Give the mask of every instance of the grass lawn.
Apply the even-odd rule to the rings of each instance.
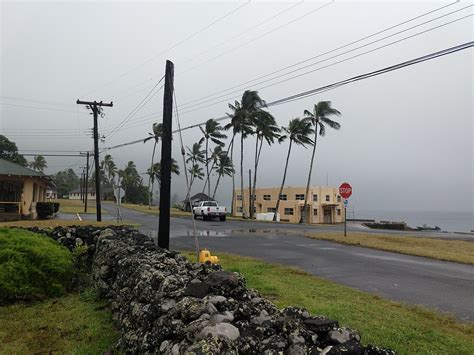
[[[57,200],[52,200],[52,202],[57,202],[60,204],[59,211],[61,213],[73,213],[73,214],[77,213],[84,214],[84,204],[81,200],[59,199]],[[87,209],[87,214],[96,214],[96,200],[88,200]],[[106,211],[102,211],[103,215]]]
[[[419,307],[410,306],[394,302],[326,280],[312,276],[298,269],[268,263],[250,258],[226,254],[218,254],[222,265],[226,270],[240,272],[246,277],[248,287],[257,289],[280,307],[291,305],[307,308],[312,314],[321,314],[338,320],[342,326],[352,327],[361,331],[363,344],[370,343],[394,349],[400,354],[472,354],[474,347],[474,324],[459,323],[452,317]],[[196,258],[195,253],[184,253],[193,262]]]
[[[343,233],[318,233],[306,233],[305,235],[313,239],[327,240],[343,244],[354,245],[376,249],[394,252],[411,255],[420,256],[436,259],[474,265],[474,242],[454,240],[445,240],[430,238],[413,237],[397,235],[375,234],[353,232],[349,233],[344,237]]]
[[[110,312],[103,301],[97,301],[92,291],[85,291],[79,294],[70,294],[59,298],[51,299],[42,302],[29,305],[16,304],[0,308],[0,354],[101,354],[112,347],[118,338],[118,333],[113,326]]]
[[[122,203],[121,207],[122,206],[129,209],[149,214],[158,215],[159,215],[159,207],[157,206],[151,206],[151,210],[148,205],[141,205],[126,203]],[[193,215],[189,212],[182,211],[180,210],[175,208],[171,208],[170,213],[172,217],[180,217],[187,216],[185,217],[190,217]]]

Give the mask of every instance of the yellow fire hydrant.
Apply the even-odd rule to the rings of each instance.
[[[199,256],[199,262],[202,263],[211,264],[215,264],[219,262],[219,260],[217,256],[213,255],[211,255],[210,251],[206,249],[204,249],[200,251]]]

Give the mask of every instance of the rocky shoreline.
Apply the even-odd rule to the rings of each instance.
[[[118,348],[126,353],[195,354],[355,354],[395,354],[395,352],[370,345],[364,346],[360,344],[360,335],[356,330],[340,327],[337,321],[321,316],[312,316],[306,309],[290,307],[280,310],[256,291],[246,287],[244,277],[237,273],[224,271],[220,266],[192,263],[179,253],[158,248],[152,239],[128,227],[99,228],[91,227],[72,227],[49,230],[30,229],[50,236],[71,250],[77,245],[88,245],[88,257],[91,262],[93,282],[102,296],[108,300],[113,314],[113,318],[121,333]]]

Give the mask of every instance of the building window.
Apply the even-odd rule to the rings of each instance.
[[[318,211],[319,210],[315,209],[313,211],[314,216],[317,216],[318,215]]]
[[[313,202],[317,202],[318,200],[318,195],[317,194],[313,194]]]
[[[271,195],[263,195],[263,200],[270,201],[271,199]]]
[[[242,199],[242,195],[237,195],[236,198],[236,200],[241,201]]]
[[[338,195],[337,198],[337,202],[341,202],[341,196]]]
[[[281,194],[280,196],[280,200],[287,200],[287,195],[285,194]]]
[[[326,195],[326,202],[329,202],[330,200],[330,195]]]
[[[303,194],[296,194],[295,197],[296,200],[303,200],[304,202],[305,198],[305,195]]]
[[[341,214],[341,209],[337,209],[337,215],[340,216]]]
[[[267,212],[274,213],[276,212],[276,208],[268,207],[267,210]]]
[[[242,213],[243,209],[242,211],[242,207],[237,207],[237,212]]]
[[[94,194],[93,192],[89,194],[93,197],[95,196],[95,193]]]
[[[284,214],[287,215],[291,215],[295,214],[293,212],[293,208],[285,208],[284,210]]]

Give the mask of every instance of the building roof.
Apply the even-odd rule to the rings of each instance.
[[[36,171],[18,164],[9,161],[4,159],[0,158],[0,175],[26,176],[30,176],[47,177],[44,173]]]
[[[202,193],[198,193],[189,198],[192,201],[213,201],[215,200],[207,195],[208,194]],[[181,202],[186,202],[185,200]]]

